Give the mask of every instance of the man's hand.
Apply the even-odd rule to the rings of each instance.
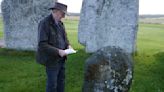
[[[59,49],[59,54],[62,58],[63,57],[67,55],[64,50]]]
[[[73,49],[71,45],[70,46],[69,44],[68,49]]]

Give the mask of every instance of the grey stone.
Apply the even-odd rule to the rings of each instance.
[[[83,1],[80,18],[78,36],[79,42],[85,46],[86,46],[86,52],[94,52],[103,47],[110,46],[114,46],[119,47],[125,50],[126,52],[131,53],[134,51],[135,51],[135,46],[136,38],[138,27],[138,1],[140,0],[83,0]]]
[[[52,3],[55,0],[3,0],[1,5],[3,17],[4,25],[5,40],[5,44],[7,48],[19,49],[26,50],[33,50],[36,48],[37,42],[37,36],[38,22],[44,17],[50,13],[50,12],[48,9],[48,8]]]
[[[82,92],[128,92],[129,89],[132,81],[133,69],[133,61],[131,55],[120,48],[112,47],[108,46],[108,47],[103,48],[94,53],[92,56],[87,59],[85,68],[85,72],[83,90]]]

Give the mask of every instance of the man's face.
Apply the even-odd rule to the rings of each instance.
[[[65,13],[61,11],[60,10],[60,14],[63,19],[65,17]]]
[[[55,10],[57,11],[53,10],[53,16],[55,14],[56,17],[59,22],[62,18],[66,17],[65,16],[65,13],[60,10]]]

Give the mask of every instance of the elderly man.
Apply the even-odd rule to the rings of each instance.
[[[66,54],[64,50],[72,47],[69,44],[66,34],[63,22],[60,20],[65,17],[65,15],[67,12],[67,5],[57,2],[53,5],[53,6],[48,9],[52,11],[52,13],[51,14],[42,20],[41,21],[39,24],[38,31],[39,31],[38,38],[37,58],[37,62],[43,65],[45,65],[47,78],[46,92],[64,92],[64,88],[65,72],[65,62],[67,54]]]

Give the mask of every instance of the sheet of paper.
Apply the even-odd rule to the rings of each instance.
[[[72,49],[68,49],[64,50],[66,54],[72,54],[78,52],[76,51],[75,50],[71,48]]]

